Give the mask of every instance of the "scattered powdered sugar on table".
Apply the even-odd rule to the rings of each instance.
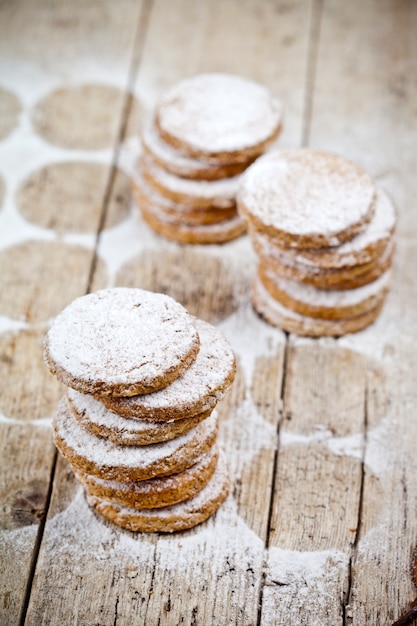
[[[241,77],[224,74],[202,74],[180,82],[163,96],[158,108],[158,124],[161,129],[192,148],[210,153],[226,151],[231,152],[253,147],[273,136],[279,127],[282,115],[280,102],[273,99],[265,87]]]
[[[184,574],[198,562],[200,568],[207,568],[207,576],[220,576],[231,567],[235,568],[237,577],[245,580],[248,566],[257,571],[261,571],[265,556],[264,543],[245,523],[238,515],[236,504],[230,496],[212,518],[193,529],[177,534],[163,536],[151,534],[132,533],[121,529],[97,516],[88,505],[81,489],[79,487],[72,501],[67,508],[47,521],[45,531],[43,548],[50,559],[55,563],[69,562],[70,576],[82,575],[85,570],[91,571],[91,562],[113,562],[115,568],[126,568],[133,576],[140,568],[153,567],[180,575]]]
[[[227,447],[227,457],[232,478],[236,478],[240,476],[244,468],[249,466],[255,456],[265,450],[269,450],[274,447],[277,435],[275,425],[268,422],[262,417],[251,397],[247,397],[240,406],[235,409],[233,419],[227,419],[220,423],[220,428],[219,437],[225,447]]]
[[[264,591],[262,610],[262,624],[276,624],[278,616],[286,618],[285,623],[296,624],[303,623],[299,620],[303,614],[309,612],[309,623],[313,626],[329,626],[329,618],[341,619],[342,589],[347,590],[349,573],[349,556],[338,550],[329,550],[313,552],[300,552],[271,547],[268,553],[268,566]]]
[[[29,325],[23,320],[15,320],[6,316],[0,315],[0,335],[7,332],[12,331],[16,331],[30,328]]]
[[[376,476],[383,478],[392,474],[392,471],[397,460],[397,451],[392,447],[391,443],[395,436],[397,425],[395,417],[391,414],[386,416],[373,428],[367,432],[367,438],[364,462]]]
[[[343,569],[347,567],[349,560],[347,555],[340,551],[336,550],[329,550],[313,552],[306,552],[287,550],[274,547],[269,549],[268,562],[268,578],[272,581],[283,586],[292,585],[299,587],[301,583],[310,588],[303,591],[307,594],[320,584],[320,581],[332,574],[333,570]]]
[[[285,347],[285,336],[284,332],[265,323],[255,312],[249,301],[242,302],[238,310],[217,326],[230,342],[234,352],[238,355],[240,364],[242,366],[249,384],[252,379],[257,360],[261,357],[271,357],[275,355],[279,349]]]

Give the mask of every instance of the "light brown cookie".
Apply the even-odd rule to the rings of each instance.
[[[142,480],[181,472],[195,463],[199,456],[207,452],[217,438],[218,419],[215,412],[187,433],[170,441],[143,446],[119,446],[108,440],[94,436],[80,425],[68,405],[65,397],[59,404],[53,422],[55,443],[62,455],[78,470],[108,480],[123,482]]]
[[[219,330],[206,322],[197,319],[195,323],[200,339],[200,350],[193,364],[175,381],[169,386],[162,390],[153,393],[125,398],[103,398],[103,402],[108,408],[122,416],[130,418],[139,418],[152,421],[181,420],[208,410],[212,410],[223,397],[233,382],[236,371],[235,356],[229,343]]]
[[[153,509],[170,506],[193,497],[204,487],[211,478],[216,468],[218,457],[218,449],[216,444],[204,455],[197,460],[195,464],[182,472],[170,476],[153,478],[147,480],[124,483],[105,480],[76,471],[76,476],[89,495],[98,497],[119,505],[136,509]]]
[[[281,249],[281,253],[294,262],[303,265],[308,265],[313,268],[326,269],[339,269],[359,266],[375,262],[383,253],[392,239],[396,224],[396,214],[394,206],[390,198],[383,190],[378,189],[376,198],[374,215],[365,230],[353,239],[339,246],[329,248],[303,249],[287,248]],[[275,243],[271,240],[271,246]]]
[[[161,216],[156,210],[148,210],[144,207],[142,207],[141,213],[144,220],[152,229],[160,235],[166,238],[180,243],[189,244],[218,244],[230,241],[240,236],[246,232],[246,224],[237,214],[232,218],[214,224],[198,225],[194,225],[169,221]]]
[[[133,193],[139,209],[154,213],[162,219],[169,222],[194,226],[218,223],[236,217],[237,212],[235,207],[224,209],[208,209],[210,208],[197,209],[171,201],[162,196],[147,185],[142,177],[137,176],[133,185]]]
[[[304,336],[318,337],[323,336],[340,336],[361,330],[373,322],[379,314],[382,307],[382,303],[373,310],[359,316],[342,320],[324,320],[301,315],[285,307],[273,298],[265,288],[259,279],[255,278],[252,287],[252,303],[255,310],[269,323],[283,330]]]
[[[199,349],[199,338],[192,318],[184,307],[168,296],[138,289],[114,288],[99,291],[76,299],[57,316],[47,334],[44,346],[44,359],[50,370],[63,383],[81,392],[102,395],[126,396],[149,392],[167,386],[189,367],[196,357]]]
[[[124,507],[94,496],[87,496],[88,503],[101,515],[108,520],[126,529],[137,532],[170,532],[179,531],[191,528],[203,522],[216,512],[227,497],[230,488],[227,470],[223,456],[221,455],[214,474],[211,479],[206,485],[196,496],[172,506],[158,509],[145,509],[139,510],[129,507]]]
[[[275,237],[281,246],[302,248],[335,246],[351,239],[363,231],[373,216],[376,189],[371,177],[357,165],[335,154],[305,148],[296,150],[274,151],[264,155],[248,168],[242,176],[238,197],[238,210],[255,228],[271,237]]]
[[[153,422],[122,417],[107,409],[100,399],[96,399],[89,394],[85,394],[69,389],[67,394],[70,408],[81,426],[95,436],[107,439],[118,445],[130,446],[141,446],[170,440],[183,434],[194,428],[211,414],[212,408],[191,417],[174,421]]]
[[[357,288],[369,284],[381,276],[391,266],[395,247],[393,238],[380,257],[371,263],[350,267],[334,269],[321,269],[295,262],[278,248],[272,244],[266,235],[257,236],[252,236],[252,242],[261,260],[262,264],[269,267],[279,276],[286,279],[298,281],[322,289],[336,289],[340,290]]]
[[[270,269],[260,264],[258,275],[259,279],[272,297],[285,307],[301,315],[327,320],[342,320],[359,316],[374,310],[382,304],[390,287],[392,280],[392,271],[388,270],[380,278],[365,286],[349,290],[323,290],[298,282],[280,278]]]
[[[151,188],[171,201],[191,207],[195,209],[225,209],[236,208],[236,196],[240,180],[240,176],[211,181],[186,179],[173,175],[154,164],[146,157],[142,157],[138,165],[139,173]]]
[[[216,180],[235,176],[241,173],[252,161],[252,159],[239,163],[222,163],[224,164],[211,163],[185,156],[164,141],[159,135],[152,118],[145,126],[142,137],[142,144],[147,157],[157,165],[168,172],[174,175],[185,178],[200,180]]]
[[[281,127],[282,115],[281,104],[273,98],[266,88],[252,81],[236,76],[218,73],[198,75],[182,81],[172,88],[162,99],[157,109],[156,122],[159,133],[163,140],[185,155],[210,162],[221,163],[247,162],[250,158],[256,158],[277,136]]]

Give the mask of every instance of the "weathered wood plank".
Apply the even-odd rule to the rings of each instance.
[[[0,546],[2,575],[0,581],[0,624],[18,624],[26,590],[27,578],[31,565],[33,547],[36,541],[39,526],[44,518],[51,473],[54,460],[54,449],[48,427],[35,428],[29,425],[12,425],[0,424],[0,454],[2,469],[0,477]]]
[[[0,440],[2,448],[1,498],[4,505],[0,535],[1,589],[0,623],[10,625],[17,623],[26,610],[25,598],[30,586],[42,529],[43,510],[46,505],[55,455],[50,428],[32,424],[23,425],[18,422],[48,422],[62,388],[48,374],[41,359],[41,345],[48,319],[75,297],[86,292],[94,256],[95,236],[100,224],[124,112],[131,57],[141,3],[125,0],[117,6],[110,2],[78,2],[69,4],[37,0],[33,2],[0,3],[0,73],[3,90],[1,94],[7,125],[3,124],[0,146],[3,198],[0,214],[0,375]],[[112,211],[115,223],[126,215],[126,177],[117,172]],[[106,269],[101,261],[96,264],[97,284],[105,285]],[[5,93],[12,95],[5,102]]]
[[[280,431],[277,470],[269,540],[269,559],[262,605],[262,623],[271,624],[271,615],[275,615],[276,623],[300,624],[300,616],[309,612],[309,606],[314,605],[314,624],[343,624],[343,595],[348,586],[350,550],[354,542],[361,497],[361,483],[365,417],[365,371],[362,357],[346,349],[340,349],[334,340],[306,340],[292,338],[289,343],[287,360],[283,415]]]
[[[60,621],[73,597],[79,595],[82,579],[84,596],[92,601],[77,602],[76,613],[79,623],[92,623],[100,606],[100,623],[137,624],[219,623],[256,624],[261,586],[276,441],[276,428],[280,413],[284,339],[283,334],[261,322],[252,311],[249,302],[249,282],[254,269],[253,254],[246,238],[231,245],[188,250],[154,237],[134,213],[130,221],[102,234],[98,254],[112,269],[115,284],[137,286],[170,293],[201,317],[219,325],[231,342],[239,361],[238,378],[234,388],[221,408],[221,437],[229,463],[233,485],[232,495],[214,518],[201,527],[174,537],[134,536],[97,521],[78,494],[61,508],[59,502],[64,499],[65,487],[61,477],[57,480],[35,580],[36,588],[45,590],[30,607],[27,623],[34,623],[44,615],[51,621]],[[135,90],[137,97],[148,111],[166,88],[184,76],[207,69],[238,72],[268,85],[275,94],[290,99],[282,141],[298,145],[302,131],[302,115],[308,30],[309,2],[297,2],[281,10],[281,4],[270,3],[257,7],[254,3],[188,2],[156,2],[152,10]],[[66,565],[76,572],[60,591],[62,598],[56,606],[45,584],[56,565],[56,535],[60,537]],[[90,528],[89,543],[73,569],[73,533],[68,531],[75,516],[79,519],[76,535],[81,525]],[[134,144],[130,143],[122,152],[121,161],[128,169],[134,167]],[[98,572],[96,554],[103,555],[103,545],[113,546]],[[125,573],[132,561],[137,566],[130,580]],[[282,70],[276,71],[277,54],[282,61]],[[96,601],[97,587],[103,590]]]
[[[416,436],[412,407],[415,402],[415,376],[416,366],[414,353],[416,280],[413,267],[416,249],[412,236],[417,226],[413,205],[417,190],[415,175],[416,159],[415,101],[417,97],[416,70],[416,49],[417,7],[414,3],[393,1],[341,4],[330,0],[323,3],[323,14],[310,136],[310,144],[340,152],[364,165],[392,195],[399,209],[398,247],[394,288],[380,319],[371,329],[341,343],[369,356],[368,377],[367,425],[363,493],[357,548],[354,552],[349,603],[346,613],[346,624],[390,624],[407,608],[416,595],[408,572],[416,543],[416,512],[417,484],[411,461],[415,455],[413,442]]]

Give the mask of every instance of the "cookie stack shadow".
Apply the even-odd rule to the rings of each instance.
[[[129,530],[145,532],[170,532],[190,528],[204,521],[217,510],[228,495],[229,481],[224,457],[217,444],[218,418],[215,408],[233,383],[236,367],[234,355],[228,342],[217,329],[205,322],[194,318],[179,304],[170,297],[137,289],[116,288],[104,290],[76,299],[57,316],[45,339],[44,358],[51,372],[69,388],[58,406],[53,422],[55,444],[71,465],[77,479],[83,485],[89,504],[105,518]]]
[[[392,267],[396,213],[390,198],[382,189],[378,189],[369,175],[359,166],[335,154],[309,149],[272,152],[260,158],[244,175],[238,197],[239,209],[243,217],[247,220],[252,244],[259,258],[258,270],[252,285],[252,302],[256,311],[270,323],[287,331],[306,336],[338,336],[361,330],[374,321],[380,312],[392,281]]]
[[[211,244],[229,241],[243,234],[247,228],[238,214],[236,206],[236,195],[241,174],[278,136],[281,125],[281,106],[264,87],[241,77],[224,74],[202,74],[180,82],[165,95],[156,107],[153,115],[146,125],[142,137],[143,153],[139,161],[133,184],[134,195],[143,218],[154,231],[169,239],[186,244]]]

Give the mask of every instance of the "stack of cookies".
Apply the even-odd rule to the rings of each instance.
[[[144,220],[159,234],[180,243],[199,244],[223,243],[239,236],[247,229],[236,208],[236,195],[241,174],[278,136],[281,125],[281,106],[265,88],[251,81],[235,76],[223,74],[202,74],[180,82],[163,97],[145,128],[142,139],[143,150],[134,184],[134,192]]]
[[[228,496],[229,484],[225,462],[217,447],[218,417],[214,409],[235,379],[235,358],[228,342],[213,326],[194,318],[178,303],[170,297],[137,289],[118,288],[99,291],[76,299],[57,316],[45,339],[44,358],[51,372],[68,387],[67,395],[61,400],[54,418],[54,440],[62,455],[69,461],[77,478],[84,487],[89,504],[104,517],[129,530],[147,532],[169,532],[190,528],[211,516]]]
[[[362,329],[375,320],[381,309],[391,283],[396,215],[392,202],[363,169],[350,161],[334,154],[310,149],[275,151],[265,155],[245,171],[237,198],[240,214],[247,220],[252,243],[259,257],[258,271],[252,287],[252,299],[254,307],[267,321],[289,332],[310,336],[338,336]]]

